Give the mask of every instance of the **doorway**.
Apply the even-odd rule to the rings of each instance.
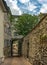
[[[29,41],[27,44],[27,58],[29,58]]]
[[[14,39],[13,41],[12,39],[11,48],[11,56],[14,57],[20,56],[18,57],[22,56],[22,39]]]
[[[18,56],[18,44],[19,44],[17,40],[14,40],[12,44],[12,56]]]

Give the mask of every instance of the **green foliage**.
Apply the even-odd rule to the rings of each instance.
[[[10,20],[13,25],[15,30],[17,29],[18,33],[19,34],[24,36],[28,34],[32,29],[38,22],[38,17],[34,15],[34,16],[28,14],[24,14],[18,17],[18,21],[15,21],[15,18],[17,18],[11,15],[10,16]]]
[[[11,23],[14,22],[14,16],[12,16],[11,13],[9,18]]]
[[[38,22],[38,17],[34,15],[34,16],[28,14],[25,14],[21,15],[18,19],[17,24],[15,26],[17,29],[19,34],[25,35],[24,36],[28,34],[32,29]]]
[[[45,14],[40,13],[38,16],[39,19],[42,19],[44,15]]]

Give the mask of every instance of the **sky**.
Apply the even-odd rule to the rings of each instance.
[[[8,8],[9,6],[12,14],[13,15],[20,15],[24,13],[33,14],[37,15],[38,14],[41,12],[42,13],[47,13],[47,0],[5,0],[8,6]]]

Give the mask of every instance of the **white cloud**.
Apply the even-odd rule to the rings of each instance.
[[[35,10],[33,9],[37,8],[33,3],[32,5],[29,1],[28,10],[30,11]]]
[[[22,13],[20,9],[18,12],[18,10],[11,8],[11,11],[12,15],[21,15]]]
[[[22,3],[26,3],[30,1],[29,0],[18,0]]]
[[[10,8],[11,11],[13,15],[21,15],[22,13],[20,9],[17,5],[17,0],[6,0],[7,4]]]
[[[47,13],[47,0],[38,0],[40,4],[41,2],[42,6],[40,10],[41,13]]]
[[[47,0],[38,0],[41,4],[46,3],[47,3]]]
[[[45,13],[47,13],[47,4],[43,4],[42,9],[41,7],[40,12]]]
[[[18,3],[19,5],[18,0],[10,0],[5,0],[7,4],[10,8],[13,15],[21,15],[23,10],[25,11],[23,12],[27,12],[28,11],[32,13],[33,11],[33,13],[37,13],[42,12],[43,13],[47,13],[47,0],[37,0],[41,5],[42,3],[41,8],[37,6],[41,6],[39,4],[37,5],[33,4],[35,3],[35,0],[34,1],[34,3],[30,2],[30,0],[19,0],[19,1],[25,5],[25,6],[22,7],[21,4],[18,8]],[[39,11],[35,9],[37,9],[38,7]],[[37,2],[36,1],[36,3],[37,3]]]
[[[9,0],[9,2],[14,2],[11,0]]]
[[[17,2],[13,1],[12,4],[12,6],[11,7],[15,9],[19,10],[19,7],[17,6]]]

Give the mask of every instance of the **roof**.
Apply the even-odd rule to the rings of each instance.
[[[4,0],[0,0],[0,5],[3,11],[6,12],[8,11],[8,8],[6,2]]]

